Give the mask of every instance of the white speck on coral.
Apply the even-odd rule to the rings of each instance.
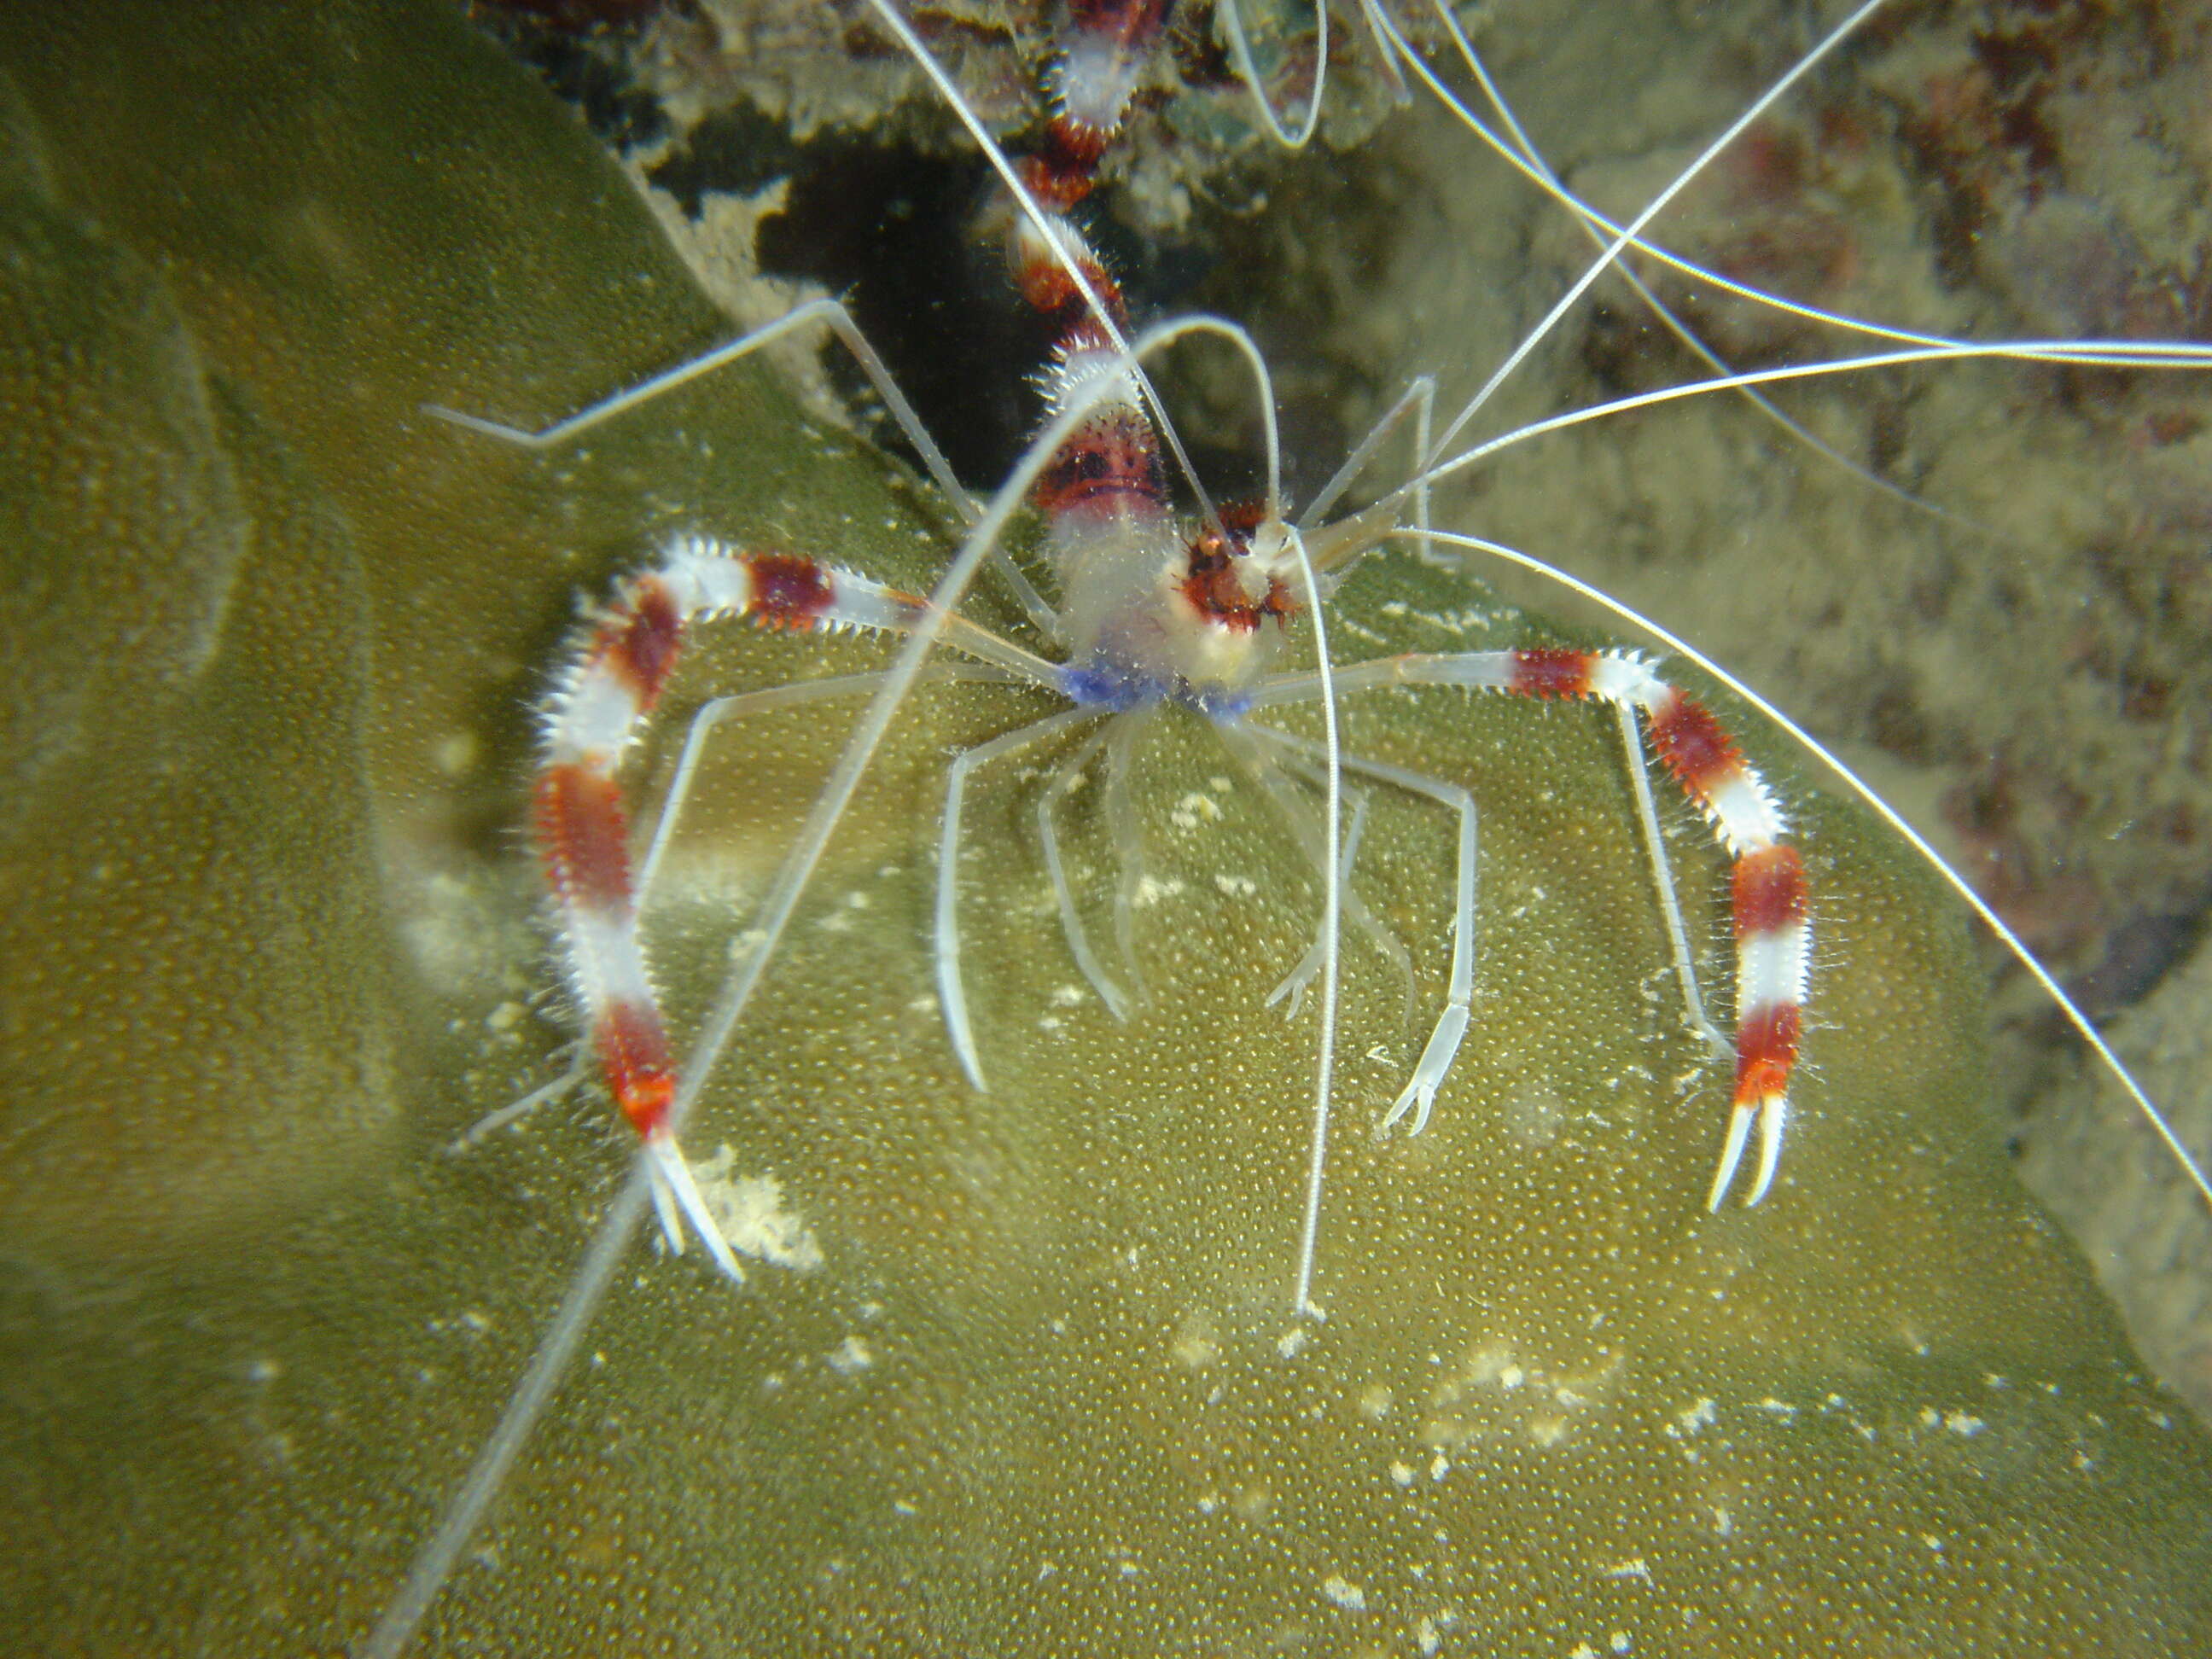
[[[1953,1411],[1944,1419],[1946,1425],[1951,1431],[1962,1437],[1972,1437],[1987,1426],[1985,1421],[1962,1411]]]
[[[1215,1363],[1220,1357],[1219,1345],[1206,1325],[1194,1319],[1187,1319],[1169,1351],[1171,1357],[1180,1364],[1191,1370],[1201,1370]]]
[[[1677,1414],[1668,1426],[1667,1432],[1677,1438],[1692,1436],[1717,1421],[1717,1403],[1711,1397],[1702,1397],[1692,1405]]]
[[[1246,876],[1217,873],[1213,878],[1214,884],[1224,896],[1234,898],[1250,898],[1255,896],[1259,890],[1257,882]]]
[[[1054,988],[1050,993],[1048,1000],[1054,1006],[1071,1008],[1082,1005],[1087,994],[1082,986],[1073,984],[1064,984]]]
[[[735,1158],[734,1149],[724,1144],[712,1158],[693,1165],[693,1175],[702,1199],[733,1252],[788,1269],[807,1271],[823,1267],[824,1259],[815,1237],[799,1216],[784,1206],[782,1186],[773,1176],[733,1176],[730,1172]]]
[[[1132,896],[1132,904],[1138,908],[1153,908],[1165,900],[1179,896],[1187,890],[1185,883],[1180,878],[1171,878],[1163,880],[1147,875],[1140,878]]]
[[[1196,829],[1200,822],[1218,822],[1222,816],[1218,804],[1207,795],[1194,791],[1182,795],[1170,814],[1170,820],[1176,827],[1186,830]]]
[[[1347,1612],[1363,1612],[1366,1610],[1367,1603],[1364,1589],[1338,1575],[1333,1575],[1324,1580],[1322,1586],[1323,1595],[1335,1606]]]
[[[1401,1461],[1395,1460],[1389,1465],[1389,1474],[1394,1483],[1401,1487],[1409,1487],[1414,1480],[1416,1473],[1413,1467]]]
[[[874,1358],[869,1346],[858,1335],[848,1335],[842,1344],[829,1354],[826,1363],[841,1376],[853,1376],[868,1369],[874,1364]]]

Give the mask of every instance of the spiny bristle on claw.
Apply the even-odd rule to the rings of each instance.
[[[684,1254],[685,1222],[696,1232],[719,1268],[736,1284],[744,1284],[745,1276],[690,1171],[689,1164],[672,1135],[662,1130],[647,1136],[643,1145],[655,1206],[672,1254]]]

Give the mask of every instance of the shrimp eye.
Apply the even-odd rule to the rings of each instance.
[[[1230,507],[1221,513],[1228,536],[1208,526],[1190,542],[1182,592],[1187,602],[1203,619],[1237,632],[1254,632],[1265,617],[1285,618],[1297,606],[1280,579],[1270,574],[1263,577],[1240,564],[1249,556],[1249,526],[1243,522],[1249,510]]]

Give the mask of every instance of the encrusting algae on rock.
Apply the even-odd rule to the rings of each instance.
[[[1046,711],[1011,687],[923,686],[841,830],[687,1139],[757,1250],[747,1285],[638,1251],[413,1651],[1566,1654],[2190,1652],[2212,1637],[2212,1445],[2138,1370],[2076,1255],[2014,1185],[1981,1110],[1982,1012],[1962,939],[1930,881],[1729,708],[1802,823],[1820,925],[1798,1111],[1774,1196],[1754,1212],[1705,1208],[1726,1080],[1682,1027],[1614,738],[1602,712],[1407,690],[1344,700],[1347,750],[1466,783],[1482,809],[1474,1026],[1427,1132],[1374,1142],[1441,990],[1454,824],[1433,802],[1371,790],[1354,878],[1409,944],[1415,1019],[1391,964],[1347,935],[1339,1133],[1320,1239],[1319,1323],[1291,1310],[1315,1022],[1265,997],[1310,942],[1320,901],[1310,866],[1210,731],[1165,715],[1133,770],[1148,878],[1135,939],[1148,998],[1126,1026],[1079,988],[1030,832],[1042,769],[986,770],[974,783],[963,954],[988,1093],[960,1080],[941,1034],[927,947],[929,881],[947,755]],[[555,1037],[516,1008],[543,969],[520,822],[533,672],[556,649],[573,597],[641,558],[677,526],[783,544],[922,587],[943,563],[949,516],[845,439],[806,428],[765,377],[736,370],[544,456],[505,450],[421,418],[422,402],[548,419],[679,359],[718,333],[608,164],[435,6],[270,4],[0,19],[1,59],[51,182],[41,200],[116,251],[170,345],[113,349],[133,374],[191,349],[235,476],[224,513],[314,526],[334,645],[311,665],[249,654],[272,726],[179,695],[94,684],[85,730],[152,707],[182,749],[259,805],[168,909],[173,952],[82,883],[80,919],[6,967],[4,1603],[34,1646],[241,1654],[343,1649],[360,1638],[462,1476],[619,1176],[627,1148],[582,1101],[459,1155],[448,1148],[479,1114],[556,1071]],[[767,714],[723,728],[647,908],[680,1032],[718,982],[755,897],[842,742],[842,717]],[[53,1033],[119,1044],[132,1069],[103,1107],[132,1177],[203,1182],[213,1116],[261,1126],[253,1212],[228,1228],[70,1176]],[[315,981],[336,1012],[283,1022],[307,1074],[384,1053],[392,1109],[299,1154],[289,1104],[204,1082],[191,1015],[273,1020]],[[1346,657],[1528,642],[1533,625],[1462,579],[1386,554],[1346,586],[1335,630]],[[642,799],[664,785],[685,720],[726,690],[880,666],[882,645],[726,630],[687,656],[632,776]],[[263,536],[211,599],[214,563],[141,567],[194,686],[230,663],[268,577]],[[320,904],[359,931],[269,939],[235,980],[203,989],[194,907]],[[1060,809],[1078,890],[1103,895],[1112,839],[1080,790]],[[133,546],[185,539],[173,489],[126,478]],[[1723,863],[1692,827],[1672,839],[1695,918],[1717,914]],[[49,827],[9,842],[17,887],[80,858],[80,838]],[[4,273],[9,306],[94,306],[19,258]],[[66,459],[17,475],[15,499],[43,507],[82,477]],[[159,980],[160,1000],[88,1009],[87,986]],[[11,708],[67,690],[10,659]],[[111,854],[126,871],[170,868],[163,836]],[[263,769],[357,780],[252,793]]]

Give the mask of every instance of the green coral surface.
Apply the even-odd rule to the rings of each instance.
[[[1820,927],[1809,1034],[1781,1184],[1759,1211],[1705,1212],[1727,1079],[1683,1030],[1613,727],[1601,710],[1404,690],[1345,700],[1349,750],[1470,787],[1482,808],[1474,1028],[1425,1135],[1374,1140],[1443,986],[1454,823],[1431,800],[1372,790],[1355,888],[1412,952],[1414,988],[1353,928],[1316,1292],[1325,1322],[1291,1315],[1316,1021],[1262,1005],[1311,939],[1320,902],[1308,860],[1206,725],[1170,712],[1145,730],[1130,774],[1146,863],[1133,939],[1146,1000],[1123,1025],[1088,995],[1060,939],[1031,816],[1051,747],[984,772],[970,800],[963,951],[989,1090],[959,1079],[932,998],[928,895],[946,755],[1049,710],[1039,693],[941,684],[920,690],[872,771],[688,1135],[757,1257],[742,1289],[639,1244],[517,1469],[417,1638],[423,1653],[2120,1654],[2197,1651],[2212,1639],[2212,1444],[2139,1370],[2075,1251],[2020,1192],[1982,1113],[1983,1012],[1961,935],[1924,875],[1751,733],[1802,821]],[[680,526],[832,558],[912,586],[943,567],[951,515],[750,372],[727,372],[549,455],[502,447],[422,415],[425,401],[538,423],[686,356],[723,333],[615,171],[552,105],[437,5],[278,2],[206,10],[143,2],[2,15],[0,338],[8,742],[0,978],[0,1603],[28,1651],[256,1655],[343,1650],[373,1624],[485,1435],[624,1169],[624,1139],[586,1094],[462,1152],[468,1124],[559,1068],[521,848],[531,706],[574,604]],[[750,719],[715,736],[648,919],[674,1019],[687,1030],[847,728],[837,704]],[[1537,633],[1463,579],[1385,553],[1348,582],[1333,623],[1338,656],[1492,647]],[[690,709],[716,691],[882,665],[884,645],[727,631],[687,657],[635,776],[651,801]],[[1096,775],[1057,809],[1085,917],[1105,942],[1116,865]],[[1725,984],[1724,865],[1679,809],[1669,832],[1708,981]]]

